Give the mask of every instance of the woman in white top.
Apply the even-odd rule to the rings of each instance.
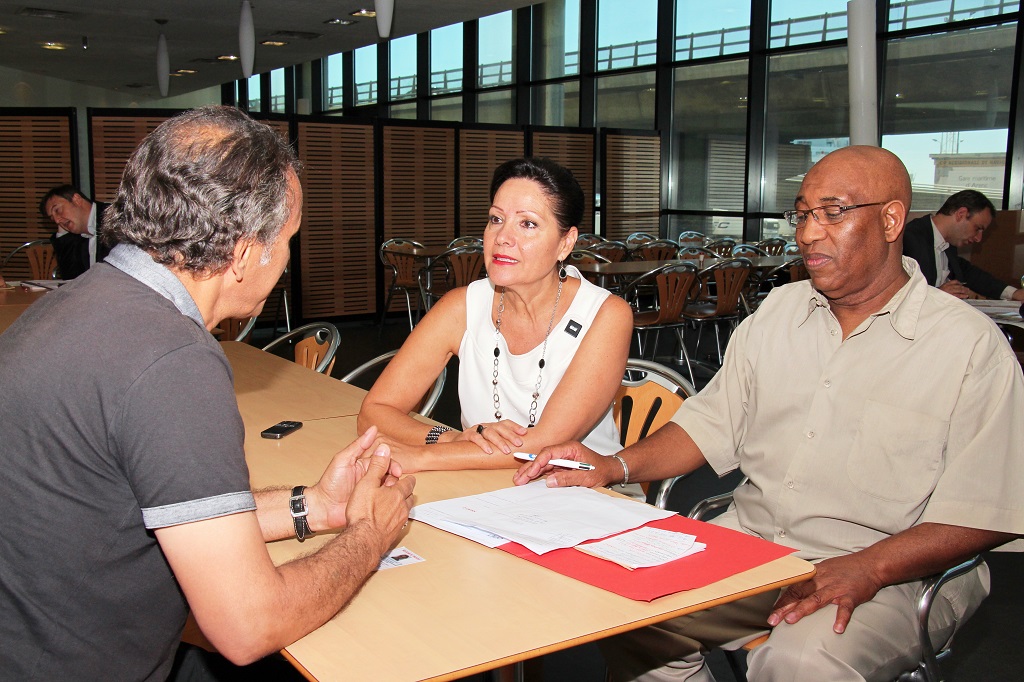
[[[406,473],[424,470],[517,467],[512,452],[536,452],[546,446],[577,438],[604,455],[621,450],[610,407],[623,375],[632,333],[632,314],[626,302],[583,280],[576,268],[561,266],[574,247],[584,204],[583,192],[570,171],[547,159],[529,158],[505,162],[495,172],[491,186],[491,206],[484,236],[484,256],[489,278],[449,292],[422,319],[366,397],[359,415],[360,431],[375,423]],[[453,354],[460,358],[459,385],[463,431],[431,427],[409,416]]]

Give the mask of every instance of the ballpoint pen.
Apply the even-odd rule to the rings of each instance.
[[[563,459],[552,459],[547,464],[558,467],[588,471],[594,470],[595,466],[589,463]],[[513,456],[517,459],[532,461],[536,459],[537,455],[532,453],[515,452]]]

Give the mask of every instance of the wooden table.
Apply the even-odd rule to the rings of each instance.
[[[0,289],[0,334],[4,331],[32,304],[48,292],[44,291],[28,291],[19,286]]]
[[[427,561],[376,573],[337,617],[285,650],[285,655],[312,680],[389,680],[452,679],[495,668],[806,579],[814,570],[808,562],[789,556],[704,588],[665,597],[650,603],[637,602],[566,577],[496,549],[490,549],[415,521],[398,541]],[[253,486],[314,484],[332,455],[356,436],[355,415],[308,421],[303,428],[277,442],[260,438],[258,430],[283,418],[298,418],[321,409],[320,385],[326,378],[301,368],[303,373],[294,376],[285,366],[235,342],[223,343],[235,370],[240,409],[246,425],[246,454]],[[512,470],[431,472],[417,474],[416,503],[420,503],[492,490],[511,485]],[[275,563],[281,564],[329,541],[330,534],[322,533],[302,544],[292,539],[267,545]],[[349,399],[366,393],[349,385]]]

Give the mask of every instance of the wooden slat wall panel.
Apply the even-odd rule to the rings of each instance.
[[[460,236],[471,236],[482,237],[490,205],[489,189],[494,170],[503,162],[523,156],[525,137],[522,131],[462,130],[460,134],[459,157],[460,221]]]
[[[114,200],[128,158],[146,136],[168,117],[151,116],[94,116],[90,118],[91,126],[91,151],[93,158],[93,187],[94,199],[107,202]]]
[[[425,244],[436,246],[447,245],[454,237],[455,215],[455,131],[451,128],[388,126],[383,129],[384,161],[383,176],[384,240],[399,237],[410,238]]]
[[[622,241],[632,232],[643,231],[658,235],[660,225],[660,206],[661,164],[660,137],[619,134],[607,134],[605,141],[605,183],[602,200],[604,233],[609,238]]]
[[[302,180],[304,195],[303,221],[300,232],[303,318],[318,318],[371,312],[375,310],[374,178],[373,127],[369,125],[299,122],[298,135],[300,157],[304,165]]]
[[[570,169],[577,179],[583,189],[585,200],[584,216],[578,228],[580,233],[593,232],[593,203],[595,187],[594,178],[595,154],[593,134],[587,134],[534,131],[532,135],[532,155],[539,157],[548,157]]]
[[[53,230],[52,224],[38,213],[38,201],[51,187],[72,182],[73,158],[71,144],[71,124],[69,115],[0,116],[0,263],[15,248],[25,242],[49,237]],[[27,258],[15,257],[4,270],[4,276],[13,280],[21,280],[31,276]]]

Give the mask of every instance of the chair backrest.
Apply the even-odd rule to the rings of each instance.
[[[47,243],[30,246],[26,250],[28,259],[33,278],[37,280],[48,279],[52,278],[57,268],[57,263],[52,244]]]
[[[678,251],[676,257],[680,259],[697,259],[702,255],[706,257],[718,258],[720,256],[715,252],[705,247],[689,245],[687,246],[682,246]]]
[[[699,232],[693,231],[686,231],[679,235],[676,240],[680,246],[695,246],[699,247],[704,245],[706,240],[705,235]]]
[[[736,245],[735,240],[731,238],[722,238],[704,245],[709,249],[722,257],[728,257],[732,255],[732,250]]]
[[[245,342],[254,327],[257,320],[256,316],[249,318],[228,318],[223,320],[219,323],[219,327],[224,331],[223,338],[231,339],[238,342]]]
[[[713,277],[716,289],[717,303],[715,314],[717,316],[735,315],[739,305],[740,295],[752,269],[751,260],[740,257],[720,260],[710,266],[700,273],[704,283],[708,277]]]
[[[787,243],[783,250],[783,255],[799,255],[800,253],[799,247],[797,244],[793,244]]]
[[[593,233],[580,233],[577,238],[575,248],[580,249],[586,249],[594,245],[605,241],[604,238]]]
[[[460,246],[482,246],[483,242],[482,238],[470,236],[463,236],[453,239],[448,245],[449,248],[454,248]]]
[[[379,252],[380,260],[391,273],[397,286],[417,287],[417,275],[418,265],[417,260],[411,252],[418,248],[424,248],[421,243],[406,239],[396,238],[385,241],[381,246]]]
[[[581,264],[609,263],[613,261],[592,250],[586,249],[576,249],[571,252],[566,260],[572,265]]]
[[[674,370],[657,363],[635,358],[628,358],[624,377],[613,401],[613,417],[620,434],[620,442],[624,447],[631,445],[662,427],[670,420],[684,400],[696,394],[693,386]],[[660,508],[665,508],[669,492],[676,479],[667,479],[660,484],[657,496]]]
[[[755,245],[766,251],[770,255],[774,256],[779,255],[784,255],[787,244],[786,240],[780,237],[773,237],[756,243]]]
[[[632,251],[631,258],[635,260],[653,261],[660,260],[670,260],[675,258],[680,246],[675,242],[671,240],[655,240],[639,246]]]
[[[634,247],[659,239],[656,235],[644,232],[635,232],[628,235],[624,243],[630,248],[636,248]]]
[[[447,368],[443,368],[440,374],[415,411],[422,416],[429,418],[436,407],[442,393],[447,373]],[[382,369],[397,354],[399,350],[392,350],[376,357],[355,368],[341,378],[342,382],[353,383],[365,374],[375,369]]]
[[[689,300],[697,279],[697,267],[691,263],[680,263],[660,266],[646,273],[632,282],[622,295],[636,309],[640,294],[650,290],[653,283],[658,291],[656,303],[658,315],[652,325],[669,325],[681,322],[682,311]]]
[[[624,261],[628,253],[628,247],[622,242],[609,240],[605,240],[587,247],[588,251],[598,254],[606,258],[611,262],[619,262]]]
[[[731,255],[733,256],[756,257],[766,257],[770,255],[767,251],[757,246],[749,244],[737,244],[732,248]]]
[[[283,345],[294,344],[294,359],[296,363],[318,372],[329,375],[333,367],[336,352],[340,344],[340,334],[333,324],[325,322],[314,322],[297,328],[275,339],[263,347],[263,351],[273,351]]]
[[[424,297],[439,298],[453,288],[466,286],[485,275],[483,247],[477,243],[451,248],[434,258],[430,270],[422,267],[417,274],[418,284]]]
[[[793,282],[809,279],[809,273],[808,273],[802,257],[797,257],[786,261],[786,264],[790,273],[790,281]]]

